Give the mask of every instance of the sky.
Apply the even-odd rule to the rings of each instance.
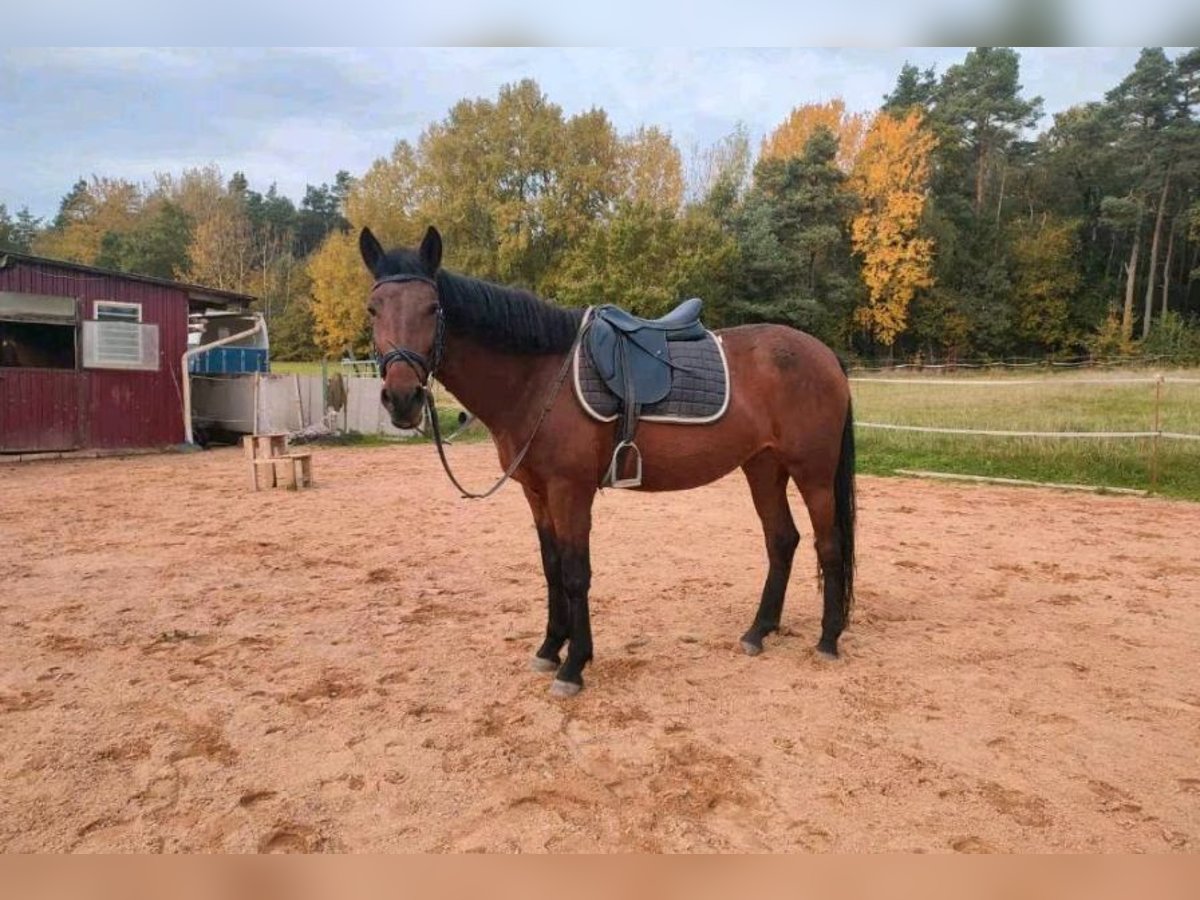
[[[146,182],[156,173],[215,163],[228,175],[242,170],[257,191],[276,183],[281,193],[299,201],[307,184],[330,183],[339,168],[360,176],[376,158],[388,155],[398,138],[414,139],[462,97],[494,97],[501,85],[531,76],[567,114],[602,106],[621,133],[652,123],[669,130],[685,156],[731,132],[741,121],[756,142],[798,105],[841,97],[850,110],[876,110],[905,61],[942,70],[965,57],[966,48],[798,49],[515,48],[199,49],[0,48],[0,201],[12,212],[26,205],[35,215],[51,217],[75,180],[95,174]],[[1100,99],[1132,69],[1138,48],[1021,48],[1021,79],[1027,96],[1042,95],[1047,116],[1075,104]]]

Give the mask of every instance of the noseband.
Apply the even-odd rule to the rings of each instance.
[[[417,377],[422,390],[427,390],[430,381],[436,374],[441,362],[444,351],[445,325],[442,305],[438,296],[433,344],[429,358],[411,349],[394,346],[381,355],[376,347],[376,360],[382,378],[386,379],[388,367],[398,361],[406,363]],[[371,291],[386,283],[423,282],[433,287],[436,295],[438,291],[437,282],[433,279],[422,275],[410,274],[398,274],[381,277],[375,281]]]

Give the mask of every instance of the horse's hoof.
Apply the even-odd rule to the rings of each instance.
[[[533,671],[543,673],[556,672],[560,665],[558,661],[543,658],[534,655],[530,662],[530,666]]]
[[[740,646],[745,654],[752,657],[759,655],[763,652],[763,647],[761,643],[757,644],[743,638],[740,642]]]
[[[835,645],[829,646],[819,642],[816,649],[816,653],[818,658],[828,661],[837,661],[839,658],[839,653]]]
[[[549,691],[552,696],[566,698],[576,696],[582,689],[582,685],[556,679],[551,684]]]

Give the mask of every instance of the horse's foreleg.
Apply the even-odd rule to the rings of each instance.
[[[569,610],[567,598],[563,588],[560,553],[547,507],[543,497],[526,486],[525,493],[532,512],[539,540],[541,557],[547,586],[548,615],[545,639],[530,662],[534,671],[555,672],[560,666],[560,652],[569,637]]]
[[[572,696],[583,688],[582,671],[592,658],[592,640],[588,602],[591,575],[590,548],[591,510],[596,488],[591,485],[582,486],[570,483],[551,490],[548,495],[548,507],[555,536],[562,582],[568,614],[569,641],[566,660],[558,670],[550,691],[559,696]]]
[[[769,563],[769,569],[762,593],[759,607],[752,625],[741,639],[741,647],[748,655],[756,655],[762,652],[764,638],[779,628],[786,591],[795,553],[800,537],[793,520],[787,499],[788,473],[782,464],[770,453],[762,453],[748,461],[743,468],[751,489],[755,508],[762,522]]]

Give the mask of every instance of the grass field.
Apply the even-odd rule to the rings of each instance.
[[[272,360],[270,364],[271,372],[277,374],[321,375],[323,362],[319,361],[278,361]],[[340,364],[334,360],[326,364],[330,373],[341,370]]]
[[[1155,387],[1151,383],[1090,384],[1095,378],[1147,378],[1144,374],[1105,375],[1094,371],[1043,376],[995,374],[940,376],[891,376],[886,382],[854,381],[855,419],[864,422],[974,429],[1038,431],[1151,431],[1154,423]],[[930,434],[858,429],[859,471],[888,475],[900,468],[1089,485],[1146,489],[1150,486],[1151,439],[1037,438]],[[1200,441],[1162,440],[1159,445],[1159,493],[1200,501]],[[1178,384],[1163,385],[1160,410],[1162,430],[1200,434],[1200,383]],[[1200,373],[1182,371],[1165,374],[1200,381]],[[1034,377],[1053,380],[1028,383]]]

